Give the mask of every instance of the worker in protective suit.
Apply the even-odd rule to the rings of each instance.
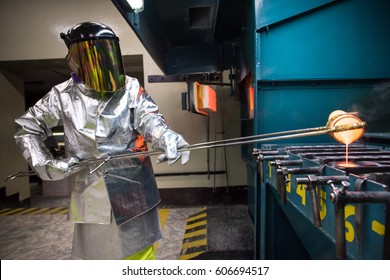
[[[118,39],[110,27],[96,22],[86,22],[77,25],[61,36],[68,48],[67,63],[73,72],[70,79],[53,87],[49,92],[23,115],[15,120],[18,129],[15,135],[15,140],[25,159],[42,180],[59,180],[69,176],[71,193],[68,218],[75,223],[72,254],[73,259],[154,259],[153,244],[162,238],[157,207],[160,199],[150,159],[149,157],[126,158],[110,161],[90,174],[98,164],[82,165],[81,161],[104,158],[112,155],[130,153],[148,150],[145,141],[149,141],[154,149],[160,149],[165,152],[157,158],[157,162],[167,161],[172,164],[181,158],[182,165],[189,160],[189,152],[180,152],[179,149],[188,145],[181,135],[169,129],[157,106],[136,79],[125,75]],[[43,141],[52,134],[52,127],[63,126],[66,157],[62,159],[54,159]]]

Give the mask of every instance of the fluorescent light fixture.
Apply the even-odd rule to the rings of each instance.
[[[56,136],[63,136],[64,134],[64,132],[55,132],[51,135]]]
[[[131,7],[135,13],[139,13],[139,12],[143,11],[144,7],[144,1],[142,0],[127,0],[128,3]]]

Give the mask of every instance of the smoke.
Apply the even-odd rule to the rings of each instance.
[[[369,123],[370,122],[381,120],[383,119],[383,123],[388,120],[384,119],[384,116],[390,114],[390,81],[386,81],[375,85],[370,93],[364,96],[364,98],[361,102],[353,104],[351,108],[351,112],[358,112],[358,116],[363,120]]]

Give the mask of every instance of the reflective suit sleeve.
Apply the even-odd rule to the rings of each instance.
[[[140,86],[138,93],[134,100],[132,107],[134,114],[134,127],[140,134],[144,136],[147,141],[151,142],[154,147],[162,135],[168,128],[168,126],[165,121],[163,117],[159,112],[159,108],[152,99],[150,95]]]
[[[159,112],[158,107],[147,92],[141,87],[139,87],[139,91],[135,101],[136,106],[134,107],[135,111],[134,117],[135,121],[135,127],[150,143],[151,141],[153,149],[162,149],[165,151],[165,155],[159,157],[156,163],[159,163],[168,160],[168,164],[173,164],[182,156],[182,164],[188,163],[189,157],[189,152],[181,153],[176,150],[188,145],[181,135],[169,129],[163,117]]]
[[[14,136],[17,145],[21,151],[24,158],[30,166],[42,180],[57,180],[62,179],[68,175],[68,167],[72,164],[76,162],[76,159],[70,158],[63,160],[55,160],[45,143],[46,138],[52,134],[51,129],[56,126],[61,125],[61,120],[60,103],[54,87],[49,93],[40,100],[33,106],[27,110],[25,114],[15,120],[17,130]]]

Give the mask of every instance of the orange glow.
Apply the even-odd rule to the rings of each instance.
[[[341,162],[336,164],[341,167],[357,167],[358,165],[354,163],[348,162],[350,163],[346,162]]]
[[[140,135],[139,134],[135,140],[134,145],[130,150],[129,148],[129,152],[133,153],[136,152],[140,152],[147,151],[147,146],[144,137]],[[143,161],[145,158],[145,156],[139,156],[140,160]]]
[[[364,132],[364,128],[358,128],[360,129],[349,130],[338,132],[331,133],[331,136],[336,140],[346,145],[346,162],[337,164],[341,167],[356,167],[357,165],[353,163],[348,163],[348,145],[358,140],[362,136]],[[352,114],[341,110],[336,110],[329,115],[328,120],[327,127],[334,127],[342,125],[349,125],[358,124],[362,122],[359,118]]]
[[[144,137],[140,135],[138,135],[135,141],[134,150],[135,151],[146,151],[147,149],[147,145],[146,145]]]
[[[252,85],[249,90],[249,99],[250,107],[250,111],[253,111],[254,109],[254,89]]]
[[[137,99],[138,101],[140,97],[144,91],[144,88],[141,86],[139,89],[138,96],[137,94]]]
[[[362,122],[359,118],[354,115],[345,112],[340,110],[336,110],[329,115],[329,119],[328,124],[329,127],[333,127],[341,125],[348,125],[360,123]],[[350,130],[338,132],[331,133],[331,136],[336,140],[344,144],[350,144],[354,142],[360,138],[363,134],[364,132],[364,128],[360,128],[358,129]]]
[[[254,116],[254,109],[255,105],[254,96],[254,88],[252,85],[249,89],[249,115],[252,120]]]
[[[216,93],[211,87],[206,85],[202,85],[197,82],[195,82],[193,86],[193,91],[195,102],[195,107],[197,112],[206,115],[210,112],[216,112],[217,110],[217,98]]]

